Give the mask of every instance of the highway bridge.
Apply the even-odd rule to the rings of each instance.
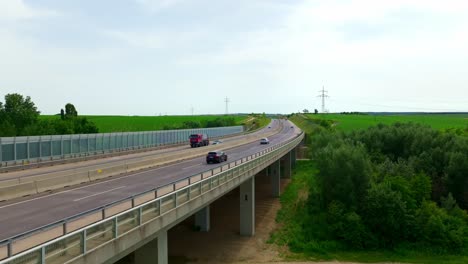
[[[269,126],[250,135],[233,137],[218,145],[194,149],[188,146],[132,156],[98,160],[1,175],[3,180],[14,181],[21,176],[26,183],[18,182],[3,188],[5,201],[0,204],[0,264],[27,263],[114,263],[131,252],[135,252],[135,263],[168,263],[167,231],[190,216],[195,215],[195,224],[203,231],[209,231],[210,204],[235,188],[240,188],[239,196],[240,218],[239,234],[252,237],[255,233],[255,175],[266,170],[271,178],[273,196],[280,196],[280,171],[287,177],[291,175],[291,166],[295,160],[295,148],[303,139],[303,133],[288,120],[273,120]],[[222,148],[228,155],[228,160],[220,164],[208,164],[204,161],[206,151]],[[34,190],[26,197],[19,197],[12,190],[22,187]],[[259,139],[267,135],[271,144],[259,145]],[[71,183],[61,179],[79,178],[80,182]]]

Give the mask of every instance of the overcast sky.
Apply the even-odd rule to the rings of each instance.
[[[6,93],[18,93],[31,96],[41,112],[47,114],[57,113],[68,102],[74,103],[80,114],[111,115],[132,115],[191,114],[191,106],[196,114],[222,114],[225,110],[224,97],[230,98],[229,112],[246,112],[289,113],[304,109],[322,109],[318,91],[324,86],[330,97],[326,101],[326,107],[330,112],[353,111],[468,111],[468,0],[324,0],[320,1],[278,0],[74,0],[0,0],[0,90],[1,102]]]

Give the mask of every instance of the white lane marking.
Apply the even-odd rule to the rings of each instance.
[[[106,193],[119,189],[126,187],[127,186],[121,186],[119,187],[102,192],[98,193],[97,193],[87,196],[77,199],[73,200],[75,202],[79,201],[92,197]]]

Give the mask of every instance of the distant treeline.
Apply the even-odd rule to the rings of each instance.
[[[342,112],[339,114],[346,115],[368,115],[368,113],[360,112]]]
[[[54,116],[40,117],[40,113],[34,103],[29,96],[25,97],[19,94],[7,94],[5,97],[5,103],[0,102],[0,136],[4,137],[21,136],[50,135],[99,133],[98,121],[91,121],[94,116],[86,117],[82,116],[78,116],[78,112],[73,104],[67,103],[64,109],[60,109],[60,113]],[[100,121],[99,124],[105,132],[145,131],[162,129],[165,130],[220,127],[231,126],[237,125],[240,117],[226,116],[215,118],[209,116],[204,119],[204,117],[191,118],[191,120],[180,122],[171,118],[162,120],[164,125],[156,126],[150,126],[159,121],[144,117],[136,119],[145,121],[143,125],[135,126],[135,120],[123,118],[112,119],[105,122]]]
[[[79,117],[78,113],[73,104],[66,103],[65,110],[61,108],[60,119],[46,120],[39,119],[40,112],[32,101],[28,95],[26,98],[19,94],[7,94],[5,97],[5,105],[0,101],[0,136],[6,137],[19,136],[47,135],[68,134],[77,134],[98,133],[98,128],[91,122],[84,117]]]
[[[235,126],[236,124],[236,120],[232,117],[226,117],[222,118],[220,117],[213,120],[191,121],[185,121],[180,125],[165,125],[163,126],[163,130],[185,129],[200,128],[224,127],[227,126]]]

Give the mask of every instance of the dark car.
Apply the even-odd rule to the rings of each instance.
[[[206,162],[209,163],[219,163],[225,161],[227,161],[227,155],[225,152],[221,151],[211,151],[213,152],[209,152],[206,157]]]

